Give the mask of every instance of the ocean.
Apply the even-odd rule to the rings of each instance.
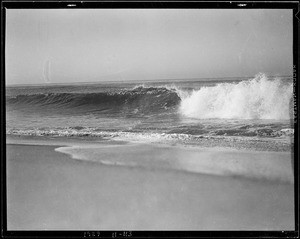
[[[293,83],[291,77],[268,77],[262,73],[252,78],[210,79],[161,81],[81,83],[66,85],[53,85],[49,84],[28,86],[6,86],[6,135],[33,136],[42,138],[87,141],[130,142],[160,145],[153,150],[144,145],[125,147],[118,146],[118,152],[114,152],[114,148],[93,147],[87,150],[81,147],[63,148],[57,150],[65,153],[69,153],[75,157],[94,161],[101,157],[101,163],[118,165],[138,165],[143,167],[172,168],[178,170],[183,170],[219,174],[225,174],[229,171],[234,175],[245,175],[254,178],[267,176],[272,179],[293,182],[292,169],[290,159],[287,163],[285,158],[290,158],[293,153],[294,128],[293,123]],[[218,153],[202,154],[207,158],[213,159],[199,161],[198,156],[183,148],[192,148],[197,150],[203,148],[225,148],[237,150],[237,153]],[[237,160],[243,153],[245,160],[241,165],[237,165]],[[249,150],[262,153],[249,155],[245,152]],[[180,160],[165,159],[171,155],[175,159],[180,156]],[[110,160],[103,159],[103,155],[111,155]],[[176,146],[171,149],[167,146]],[[140,155],[138,160],[135,155]]]

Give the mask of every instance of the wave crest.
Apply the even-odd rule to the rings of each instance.
[[[55,110],[66,110],[70,109],[76,113],[118,112],[127,113],[145,113],[150,114],[153,112],[158,112],[167,110],[172,108],[180,103],[180,99],[175,89],[171,89],[164,87],[153,87],[137,86],[132,89],[127,89],[116,92],[83,93],[57,93],[43,94],[23,95],[19,95],[13,98],[7,99],[8,106],[18,106],[22,107],[26,106],[30,107],[34,106],[43,107],[50,107]]]
[[[48,112],[62,114],[115,114],[130,117],[136,115],[151,115],[165,113],[178,113],[186,117],[201,119],[213,118],[218,119],[273,119],[277,120],[293,118],[293,86],[291,81],[280,79],[269,79],[265,74],[259,74],[253,79],[238,82],[222,83],[212,86],[203,86],[199,89],[193,91],[180,89],[175,86],[152,86],[138,85],[133,88],[116,91],[101,92],[95,93],[59,93],[41,94],[21,95],[11,98],[7,98],[7,109],[33,109],[37,112],[44,109]]]
[[[286,82],[280,79],[269,79],[265,74],[258,74],[254,79],[238,82],[240,83],[221,83],[212,87],[203,87],[195,92],[195,90],[188,96],[182,99],[180,106],[180,112],[186,116],[196,118],[226,118],[249,119],[291,119],[293,114],[292,98],[293,94],[293,87],[291,82]]]

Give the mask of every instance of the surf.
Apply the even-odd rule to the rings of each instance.
[[[293,95],[293,86],[291,82],[285,81],[279,78],[271,79],[264,74],[258,74],[255,78],[235,83],[221,83],[211,87],[203,87],[198,90],[194,90],[189,94],[181,99],[180,107],[179,110],[182,115],[189,117],[200,119],[216,118],[221,119],[274,119],[278,120],[287,119],[292,119],[293,111],[292,99]]]
[[[285,79],[268,77],[264,74],[259,74],[255,77],[247,80],[217,83],[209,86],[203,85],[199,82],[199,88],[189,89],[166,85],[156,86],[138,85],[132,88],[114,89],[108,89],[102,92],[72,92],[24,94],[6,98],[7,104],[7,109],[27,109],[51,112],[57,114],[80,115],[93,114],[97,115],[108,114],[121,115],[125,117],[140,116],[147,116],[163,114],[172,114],[183,118],[204,119],[234,119],[289,120],[293,118],[293,86],[291,80]]]
[[[130,89],[125,89],[114,92],[113,91],[94,93],[55,93],[41,94],[19,95],[7,99],[8,107],[29,107],[50,108],[59,113],[63,113],[61,110],[71,111],[75,114],[80,113],[82,114],[87,113],[96,113],[115,112],[132,114],[139,113],[149,114],[159,112],[167,111],[173,108],[180,103],[180,98],[174,89],[170,89],[163,87],[155,87],[137,86]]]

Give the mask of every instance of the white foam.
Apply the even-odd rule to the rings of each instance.
[[[289,183],[294,183],[293,174],[291,163],[291,154],[288,152],[259,152],[239,150],[233,150],[222,148],[207,149],[207,148],[174,147],[160,144],[138,144],[116,145],[90,145],[66,147],[60,147],[55,149],[56,151],[70,155],[73,159],[98,162],[108,165],[117,166],[143,167],[150,169],[168,169],[223,176],[238,176],[260,180],[275,181],[279,181]]]
[[[185,97],[183,95],[180,107],[180,112],[184,115],[190,117],[203,119],[204,118],[251,119],[290,119],[290,102],[293,95],[293,88],[292,83],[285,83],[280,79],[269,80],[264,74],[259,74],[253,79],[236,83],[221,83],[213,87],[204,87],[199,90],[194,91],[189,95]]]

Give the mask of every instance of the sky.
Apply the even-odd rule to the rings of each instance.
[[[270,75],[292,75],[293,51],[292,9],[287,9],[6,9],[6,39],[5,44],[6,84],[41,84],[46,82],[48,76],[51,83],[94,82],[116,80],[129,80],[178,79],[232,77],[254,76],[260,72]]]

